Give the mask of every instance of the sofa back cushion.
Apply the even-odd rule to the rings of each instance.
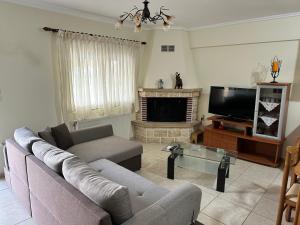
[[[32,151],[33,153],[39,160],[44,161],[44,157],[47,152],[53,149],[54,149],[58,148],[54,146],[43,140],[39,141],[38,141],[34,143],[33,143],[32,147]]]
[[[44,157],[44,163],[50,168],[56,172],[62,174],[62,165],[64,161],[65,160],[69,158],[74,156],[73,154],[63,150],[56,148],[57,149],[52,149],[47,152],[46,153]]]
[[[47,127],[45,130],[38,132],[39,137],[40,137],[44,140],[50,144],[54,146],[57,146],[56,142],[52,134],[51,128]]]
[[[89,166],[78,158],[74,156],[74,157],[67,159],[63,162],[63,166],[62,170],[64,178],[72,185],[79,190],[90,199],[105,210],[110,213],[114,224],[118,225],[123,223],[133,216],[129,193],[128,188],[113,182],[101,176],[99,172],[96,171]]]
[[[38,141],[33,144],[32,149],[33,153],[36,157],[42,161],[50,168],[56,172],[61,174],[62,172],[62,165],[64,160],[66,159],[74,156],[73,154],[58,148],[44,141]]]
[[[64,150],[66,150],[72,146],[74,145],[71,135],[67,126],[65,125],[67,124],[61,124],[55,127],[51,128],[52,134],[58,147]]]
[[[21,127],[23,128],[19,128],[14,131],[14,138],[17,143],[26,150],[30,152],[32,151],[31,147],[34,142],[41,140],[41,138],[37,137],[37,136],[33,131],[26,127]]]

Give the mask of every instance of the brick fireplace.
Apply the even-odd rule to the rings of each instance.
[[[139,89],[138,93],[139,101],[139,111],[136,116],[136,120],[132,121],[134,135],[136,139],[146,143],[168,143],[176,141],[177,142],[189,142],[191,133],[200,126],[200,122],[198,119],[198,108],[199,98],[201,94],[201,89]]]

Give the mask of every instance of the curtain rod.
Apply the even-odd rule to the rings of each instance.
[[[127,39],[115,37],[106,36],[102,35],[87,33],[82,32],[78,32],[66,30],[59,29],[57,28],[43,27],[42,29],[45,31],[56,33],[60,30],[62,31],[74,33],[80,34],[84,34],[92,36],[101,37],[112,38],[122,40],[130,41],[135,42],[139,42],[143,45],[144,45],[148,44],[145,42],[134,40]]]

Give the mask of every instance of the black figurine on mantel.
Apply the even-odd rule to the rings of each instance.
[[[180,74],[177,72],[175,73],[176,79],[175,89],[182,89],[183,83],[181,77],[180,79]]]

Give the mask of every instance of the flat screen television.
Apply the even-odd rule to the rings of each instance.
[[[256,96],[256,89],[241,88],[227,87],[221,87],[211,86],[210,92],[209,105],[209,113],[230,117],[233,119],[250,120],[254,119],[255,104]]]

